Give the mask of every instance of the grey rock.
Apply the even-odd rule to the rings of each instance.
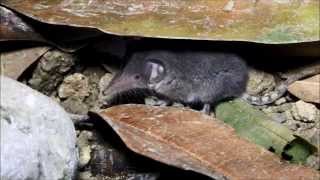
[[[275,88],[276,84],[274,76],[265,72],[252,69],[249,72],[249,78],[247,86],[247,93],[251,95],[259,95],[264,94],[267,92],[269,92]]]
[[[99,106],[99,86],[100,80],[106,73],[106,72],[102,67],[94,66],[89,66],[91,67],[87,67],[83,72],[83,73],[87,78],[88,76],[89,84],[89,95],[85,100],[85,102],[89,107],[91,109]]]
[[[317,124],[319,124],[319,111],[313,104],[302,102],[304,101],[299,101],[295,103],[288,103],[292,106],[291,107],[290,109],[285,111],[284,113],[286,116],[287,121],[283,124],[285,125],[295,132],[295,134],[296,134],[303,137],[309,141],[311,141],[312,137],[318,129],[319,129]]]
[[[73,123],[66,112],[54,101],[38,92],[37,92],[26,86],[11,79],[1,76],[1,158],[1,170],[0,172],[2,180],[17,179],[21,180],[26,179],[39,179],[44,180],[67,179],[72,179],[76,173],[78,156],[76,145],[76,134]]]
[[[276,106],[267,106],[261,109],[264,112],[268,114],[271,113],[282,113],[288,111],[290,111],[292,107],[292,104],[291,103],[288,103],[284,104]]]
[[[34,72],[32,77],[28,82],[28,83],[32,88],[37,90],[47,95],[51,95],[56,89],[56,88],[62,81],[65,75],[69,73],[74,65],[76,60],[77,59],[73,56],[69,54],[64,53],[58,50],[50,50],[44,55],[43,55],[38,64]]]
[[[76,97],[71,97],[67,99],[59,103],[61,103],[61,104],[67,112],[74,114],[84,115],[88,113],[89,109],[88,105],[80,98]]]
[[[284,97],[281,98],[275,101],[276,106],[277,105],[281,105],[287,102],[287,99]]]
[[[61,84],[58,89],[58,95],[61,100],[61,104],[65,109],[67,112],[77,114],[86,114],[90,110],[86,102],[85,104],[85,100],[90,94],[89,85],[89,81],[87,77],[80,73],[75,73],[66,77]]]
[[[93,177],[93,176],[90,171],[86,171],[79,173],[79,180],[97,180],[98,178]]]
[[[311,139],[311,143],[315,145],[317,147],[318,147],[319,150],[320,148],[320,124],[319,124],[314,127],[318,127],[315,131],[313,135],[312,135],[310,139]],[[319,165],[320,167],[320,164]]]
[[[309,156],[307,160],[306,165],[313,168],[317,170],[320,170],[320,157],[317,155],[312,155],[310,156]]]
[[[61,85],[59,86],[58,91],[58,96],[63,99],[65,99],[71,97],[76,97],[82,100],[86,97],[89,96],[89,82],[87,77],[82,74],[78,73],[73,73],[75,74],[70,75],[65,78],[64,79]]]
[[[272,113],[268,115],[272,117],[272,121],[273,120],[279,123],[283,123],[287,120],[286,117],[285,113]]]
[[[114,75],[110,73],[106,73],[100,80],[99,85],[99,98],[98,98],[100,103],[103,104],[104,104],[104,103],[108,97],[107,98],[105,94],[104,96],[103,90],[107,88],[111,81]]]

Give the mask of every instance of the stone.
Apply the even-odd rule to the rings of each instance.
[[[100,80],[106,73],[106,72],[102,67],[94,66],[89,66],[91,67],[87,67],[83,72],[83,73],[87,78],[88,76],[89,84],[89,95],[85,100],[85,102],[88,106],[91,109],[96,107],[99,106],[99,84]]]
[[[58,92],[58,96],[63,99],[65,99],[71,97],[77,97],[82,100],[88,96],[89,96],[89,85],[88,78],[82,74],[78,73],[74,73],[74,74],[68,76],[64,79],[62,83],[59,87]]]
[[[88,96],[89,98],[90,92],[89,85],[89,81],[87,77],[80,73],[75,73],[66,77],[61,84],[58,89],[58,95],[61,100],[61,104],[66,110],[68,112],[75,114],[85,114],[89,111],[89,107],[85,101]]]
[[[69,116],[58,103],[36,91],[24,85],[6,77],[1,76],[1,151],[1,168],[0,175],[2,180],[15,179],[39,179],[43,180],[62,179],[71,179],[75,176],[77,168],[78,156],[76,145],[76,134],[74,126]]]
[[[79,180],[97,180],[97,178],[94,178],[90,171],[85,171],[80,173],[79,174]]]
[[[290,103],[285,103],[287,104],[283,104],[276,106],[267,106],[261,109],[264,112],[268,114],[271,113],[282,113],[288,111],[292,108],[292,104]]]
[[[288,87],[288,91],[295,96],[302,100],[307,102],[320,103],[320,74],[313,76],[313,77],[298,81],[295,82]]]
[[[81,131],[77,139],[77,143],[79,148],[79,167],[82,168],[86,166],[89,162],[91,159],[91,149],[90,142],[89,142],[92,138],[92,132],[88,131]]]
[[[276,106],[277,105],[281,105],[287,102],[287,99],[284,97],[281,98],[275,101]]]
[[[313,156],[309,156],[309,158],[307,160],[306,165],[315,169],[320,170],[320,157],[317,155],[311,155]]]
[[[70,54],[64,53],[58,50],[50,50],[42,56],[30,80],[28,81],[28,85],[37,90],[47,95],[51,95],[56,89],[56,88],[62,81],[65,75],[69,73],[74,65],[76,60],[76,58]]]
[[[320,148],[320,128],[319,124],[320,126],[320,122],[318,125],[315,126],[319,128],[317,129],[316,129],[314,133],[311,137],[310,139],[311,143],[315,145],[319,150]]]
[[[82,100],[80,98],[76,97],[71,97],[59,103],[64,107],[64,108],[66,111],[70,113],[84,115],[88,113],[89,109],[88,105]]]
[[[268,115],[271,116],[272,120],[273,120],[279,123],[284,123],[286,121],[286,117],[285,113],[272,113]]]
[[[294,104],[291,110],[291,113],[294,119],[298,121],[307,122],[313,122],[320,121],[320,112],[315,105],[308,103],[305,102],[301,100],[295,103]]]
[[[103,90],[107,88],[113,77],[113,74],[109,73],[107,73],[100,79],[99,86],[99,98],[98,98],[100,103],[103,104],[105,101],[106,97],[103,93]]]
[[[298,101],[294,103],[289,103],[278,106],[279,107],[283,106],[282,107],[286,106],[287,107],[283,112],[285,116],[286,121],[284,122],[283,123],[296,134],[304,138],[310,142],[311,141],[313,136],[319,128],[319,123],[320,123],[319,119],[320,117],[319,110],[312,104],[301,101]],[[289,106],[291,108],[287,109]]]
[[[265,72],[252,69],[249,72],[249,78],[247,86],[247,93],[251,95],[256,95],[263,94],[267,92],[269,92],[275,88],[276,84],[275,79],[273,75]]]

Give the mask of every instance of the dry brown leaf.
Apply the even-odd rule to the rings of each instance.
[[[285,180],[306,179],[319,179],[320,175],[317,171],[306,167],[290,164],[283,162],[275,155],[268,151],[237,136],[232,128],[224,123],[202,113],[186,109],[170,107],[156,107],[141,105],[121,105],[109,108],[99,112],[99,115],[105,119],[114,129],[129,148],[137,153],[141,154],[161,162],[188,170],[192,170],[209,176],[215,178],[220,178],[224,176],[231,179],[281,179]]]
[[[31,40],[36,41],[45,42],[44,38],[38,33],[22,19],[13,12],[10,10],[4,7],[0,6],[0,16],[1,20],[0,27],[0,42],[2,41],[17,40],[15,41],[22,40]]]
[[[306,79],[297,81],[290,85],[288,89],[290,93],[304,101],[309,102],[320,103],[320,74],[319,74],[317,75],[316,75]]]
[[[35,48],[31,48],[20,50],[2,53],[0,54],[1,70],[1,74],[10,77],[14,79],[16,79],[33,63],[42,55],[46,52],[48,51],[49,47],[37,47]]]
[[[200,0],[100,0],[18,0],[2,0],[1,3],[21,13],[40,21],[49,23],[80,27],[90,27],[99,29],[107,33],[119,35],[181,39],[221,40],[242,41],[248,41],[266,43],[283,43],[313,42],[319,40],[319,28],[318,24],[319,20],[319,0],[298,1],[280,0],[275,1],[265,0]]]

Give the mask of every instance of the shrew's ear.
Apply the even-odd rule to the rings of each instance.
[[[165,73],[165,71],[164,67],[161,62],[154,61],[150,60],[152,61],[148,61],[146,65],[146,69],[148,80],[148,84],[152,84],[160,82],[164,77]]]

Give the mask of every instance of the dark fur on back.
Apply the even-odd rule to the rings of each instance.
[[[239,97],[245,90],[248,77],[248,71],[245,62],[237,55],[228,53],[210,52],[204,52],[182,51],[174,52],[163,50],[155,50],[151,51],[135,52],[120,75],[127,78],[140,74],[142,77],[139,82],[131,85],[132,89],[136,88],[141,89],[148,89],[155,92],[160,95],[164,96],[171,100],[186,103],[200,103],[211,104],[229,97]],[[160,82],[152,86],[148,86],[148,77],[145,77],[145,64],[150,61],[161,64],[164,68],[164,77]],[[131,89],[127,87],[122,89]]]

